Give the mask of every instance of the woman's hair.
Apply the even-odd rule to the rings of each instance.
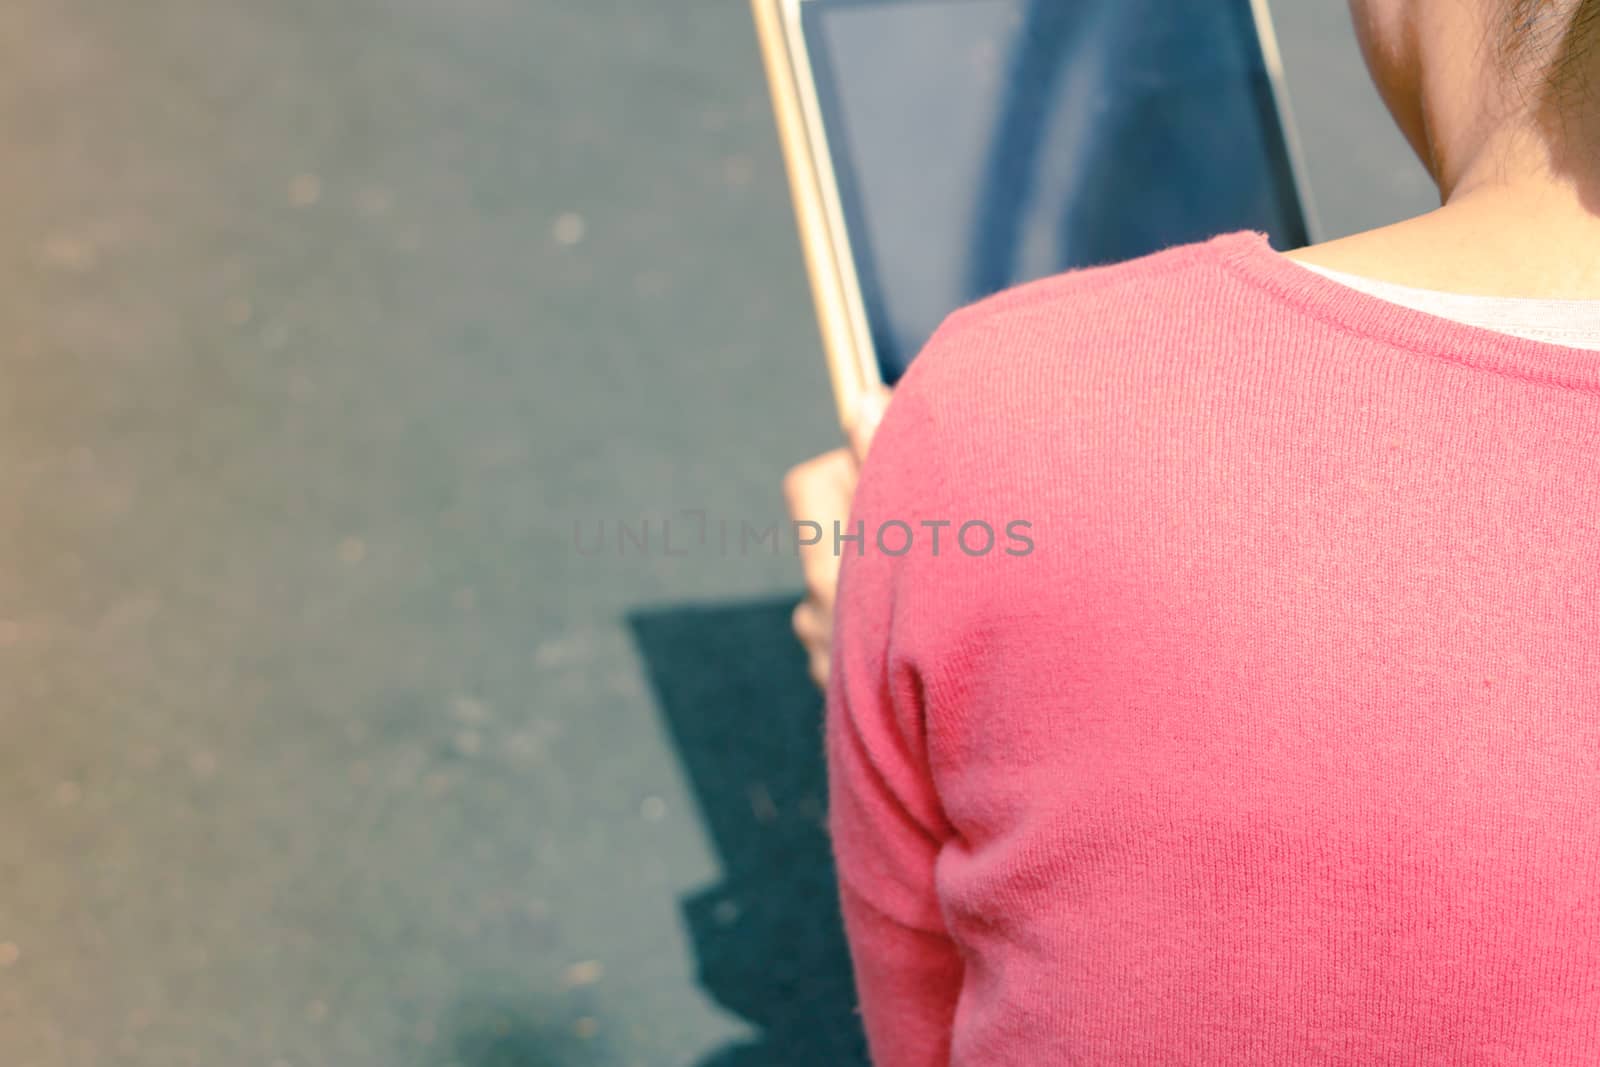
[[[1504,0],[1504,29],[1500,42],[1509,70],[1535,72],[1536,83],[1523,86],[1542,103],[1559,105],[1573,96],[1587,96],[1591,75],[1590,61],[1600,34],[1600,0]]]
[[[1596,147],[1600,145],[1600,100],[1597,96],[1596,46],[1600,44],[1600,0],[1498,0],[1505,17],[1499,43],[1503,68],[1509,73],[1511,90],[1520,97],[1525,115],[1532,120],[1546,142],[1552,171],[1575,178],[1581,195],[1589,208],[1600,215],[1600,170],[1595,169]]]

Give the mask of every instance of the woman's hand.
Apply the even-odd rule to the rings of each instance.
[[[819,687],[826,687],[829,668],[835,595],[841,559],[833,550],[831,532],[835,521],[846,524],[861,464],[890,395],[887,387],[867,393],[857,417],[846,434],[850,444],[807,460],[788,470],[783,482],[784,492],[792,519],[817,523],[826,533],[813,545],[800,545],[799,554],[806,585],[806,598],[796,607],[792,619],[794,631],[809,655],[811,675]]]

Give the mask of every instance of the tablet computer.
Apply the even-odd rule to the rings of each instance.
[[[1232,230],[1262,230],[1282,250],[1311,242],[1314,230],[1266,0],[751,0],[840,419],[848,426],[864,388],[895,382],[947,314],[992,292],[1067,269],[1116,262]]]

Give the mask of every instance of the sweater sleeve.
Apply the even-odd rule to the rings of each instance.
[[[918,388],[916,366],[896,391],[863,467],[846,534],[861,535],[860,542],[844,542],[827,705],[826,733],[829,780],[829,822],[861,1013],[876,1067],[930,1067],[947,1063],[963,968],[957,947],[948,934],[935,892],[935,862],[942,844],[953,834],[942,812],[929,766],[924,670],[913,651],[933,605],[929,574],[942,560],[934,555],[929,522],[956,517],[940,513],[941,473],[933,451],[939,439]],[[945,527],[940,553],[953,553],[952,529]]]

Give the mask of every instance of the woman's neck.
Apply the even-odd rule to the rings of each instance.
[[[1600,300],[1600,210],[1589,204],[1582,188],[1570,178],[1533,175],[1460,182],[1442,208],[1386,226],[1288,253],[1293,259],[1411,287],[1484,295]]]

